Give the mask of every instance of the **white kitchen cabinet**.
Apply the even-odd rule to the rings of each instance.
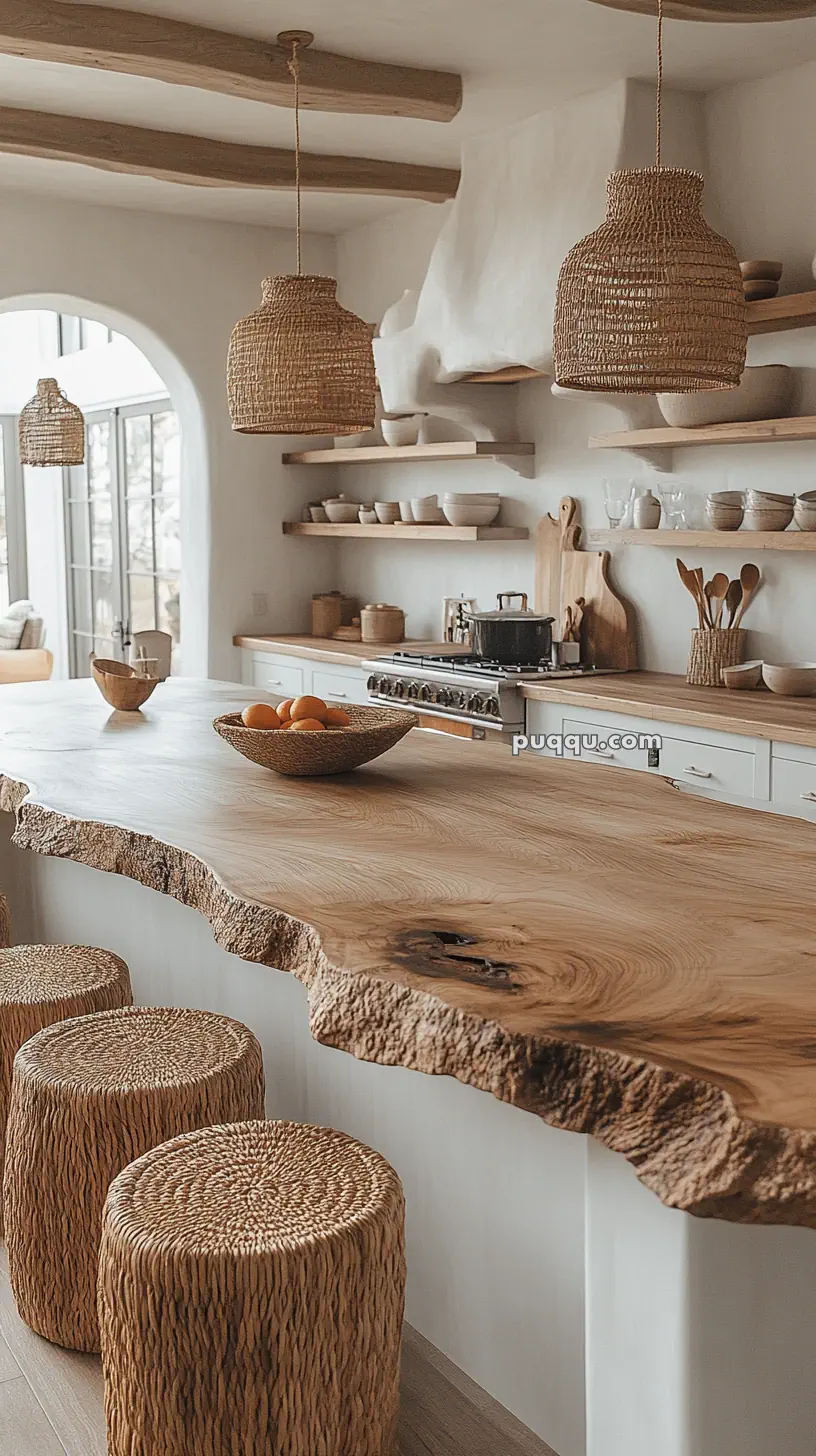
[[[794,745],[774,745],[771,775],[771,798],[774,805],[783,812],[790,813],[816,821],[816,753],[810,749],[798,750],[813,756],[805,760],[788,756]]]
[[[306,658],[296,658],[290,655],[242,650],[242,682],[282,698],[311,693],[333,702],[367,703],[368,699],[366,684],[368,675],[362,669],[345,664],[326,663]]]
[[[767,741],[685,725],[671,724],[619,714],[607,713],[548,701],[530,700],[527,705],[527,731],[532,738],[551,738],[551,746],[535,747],[549,756],[558,756],[557,741],[568,735],[589,739],[577,756],[586,761],[630,768],[674,779],[691,790],[714,797],[768,802],[771,796],[771,746]],[[619,746],[629,735],[661,740],[657,749]],[[816,781],[816,755],[814,751],[812,773]],[[789,812],[805,812],[799,805]],[[563,757],[574,758],[568,751]]]

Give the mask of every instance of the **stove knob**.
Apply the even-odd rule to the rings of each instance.
[[[407,696],[409,700],[417,700],[419,693],[419,683],[412,679],[407,686]]]
[[[454,704],[455,695],[449,688],[442,686],[436,691],[434,701],[440,706],[448,707]]]
[[[483,695],[477,693],[473,693],[468,696],[466,704],[467,711],[474,714],[482,713],[483,709]]]
[[[488,699],[487,711],[491,717],[500,718],[501,714],[500,696],[491,694]]]
[[[419,688],[418,697],[420,702],[426,703],[434,701],[430,684],[422,683]]]
[[[378,694],[382,692],[384,684],[382,680],[377,676],[372,674],[368,677],[367,684],[367,690],[369,694]]]
[[[400,678],[393,683],[393,690],[391,695],[399,699],[405,698],[406,692],[406,684],[404,680]]]

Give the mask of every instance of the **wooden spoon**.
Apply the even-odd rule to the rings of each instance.
[[[734,624],[735,629],[739,627],[746,610],[759,585],[761,573],[756,565],[749,563],[742,566],[740,574],[740,582],[742,589],[742,600]]]
[[[722,616],[729,585],[729,578],[723,573],[718,571],[707,585],[706,592],[709,604],[709,609],[714,627],[719,628],[721,623]],[[717,603],[716,609],[712,606],[713,602]]]
[[[698,582],[695,573],[685,566],[681,560],[677,557],[676,565],[681,581],[692,596],[697,607],[699,628],[704,627],[703,607],[698,587]]]
[[[736,613],[742,601],[743,591],[741,582],[738,580],[733,580],[729,584],[726,600],[726,605],[729,613],[728,628],[733,627]]]

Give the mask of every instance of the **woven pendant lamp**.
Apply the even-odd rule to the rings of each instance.
[[[228,353],[227,388],[233,430],[251,434],[324,434],[339,436],[371,430],[375,422],[376,388],[371,326],[338,304],[334,278],[304,275],[301,270],[301,208],[298,50],[314,39],[309,32],[293,31],[279,34],[278,44],[291,46],[290,70],[294,79],[295,122],[297,275],[264,279],[261,308],[240,321],[233,330]]]
[[[38,381],[36,395],[24,406],[19,419],[19,446],[21,464],[44,467],[82,465],[85,458],[85,423],[81,410],[67,399],[54,378],[43,378]]]
[[[662,36],[663,0],[658,3],[657,161],[653,168],[614,172],[608,180],[608,209],[605,223],[571,250],[561,269],[556,296],[553,351],[556,383],[575,390],[644,394],[730,388],[738,385],[745,366],[747,343],[746,307],[738,258],[732,246],[709,227],[699,211],[705,181],[699,172],[661,166]]]

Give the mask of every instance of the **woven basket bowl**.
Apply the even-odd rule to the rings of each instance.
[[[419,721],[414,714],[402,711],[349,705],[344,708],[351,719],[351,727],[300,733],[281,730],[246,729],[237,713],[222,715],[213,722],[216,732],[241,754],[255,763],[287,776],[322,776],[347,772],[375,759],[396,745]]]
[[[106,701],[116,709],[124,711],[136,711],[147,701],[160,681],[158,678],[146,678],[139,675],[128,665],[115,660],[99,659],[93,658],[91,662],[91,671],[95,682]]]

